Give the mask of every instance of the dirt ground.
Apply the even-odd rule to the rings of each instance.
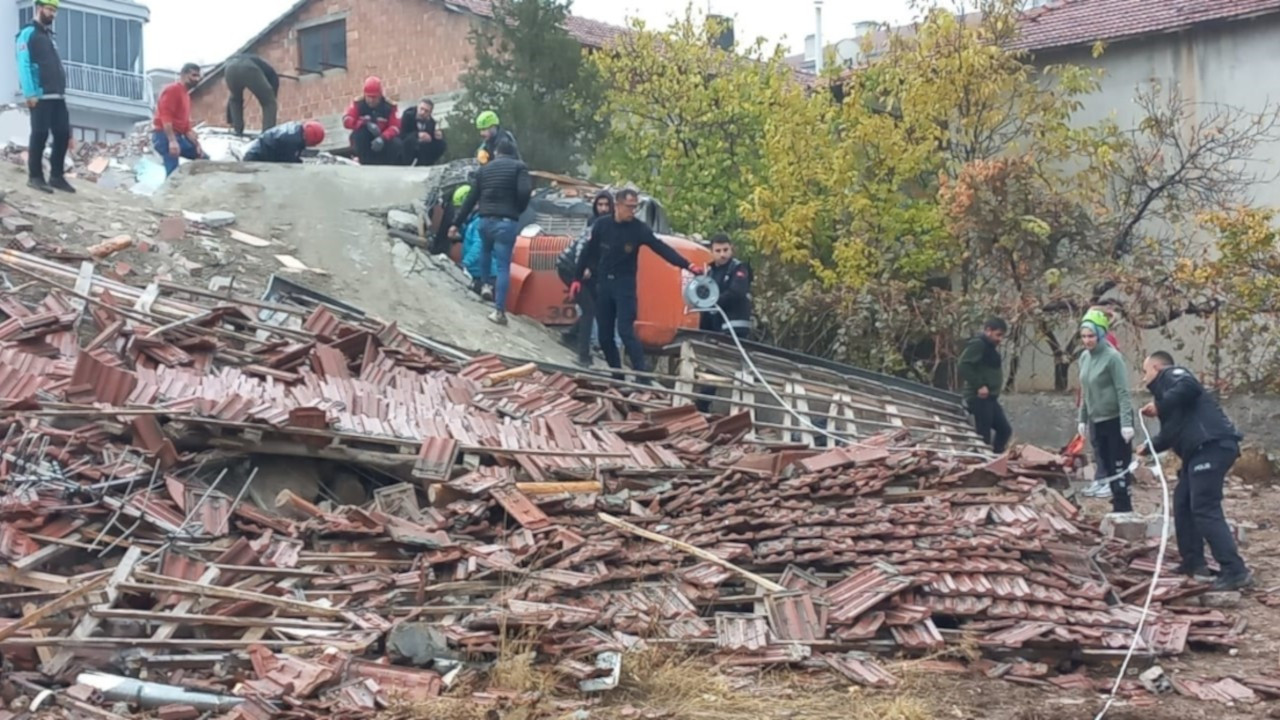
[[[6,203],[36,224],[36,238],[47,243],[58,237],[65,248],[79,250],[114,235],[128,234],[151,245],[149,252],[136,247],[113,255],[99,264],[99,271],[112,271],[122,262],[130,267],[123,281],[142,286],[156,273],[170,275],[175,282],[208,290],[211,283],[231,281],[238,296],[259,298],[274,272],[377,316],[397,321],[402,327],[467,351],[490,352],[569,364],[574,354],[558,342],[555,331],[513,315],[505,328],[485,320],[492,307],[464,289],[462,273],[444,259],[432,258],[387,235],[384,219],[389,208],[409,209],[423,194],[424,182],[434,168],[366,168],[338,165],[280,165],[225,163],[196,163],[182,167],[152,199],[80,180],[77,195],[46,195],[26,188],[23,168],[0,162],[0,188],[7,190]],[[191,231],[181,241],[163,242],[161,220],[180,216],[183,210],[199,213],[224,209],[237,215],[233,228],[274,242],[270,248],[254,248],[229,239],[217,229],[207,237]],[[277,254],[288,254],[325,273],[285,273]]]

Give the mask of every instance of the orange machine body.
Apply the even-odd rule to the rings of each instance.
[[[570,325],[578,319],[577,310],[556,270],[556,259],[572,239],[566,236],[518,237],[513,256],[511,286],[507,304],[508,311],[533,318],[547,325]],[[697,329],[700,316],[688,310],[683,299],[684,285],[691,277],[688,273],[670,265],[647,248],[642,248],[638,260],[638,313],[635,329],[638,338],[647,348],[659,348],[673,342],[679,328]],[[696,242],[672,236],[659,236],[690,262],[706,266],[712,261],[710,252]]]

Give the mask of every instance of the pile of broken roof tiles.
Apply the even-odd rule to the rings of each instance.
[[[256,326],[252,308],[218,304],[181,319],[155,317],[105,291],[87,306],[56,292],[32,304],[5,295],[0,326],[0,655],[9,690],[76,714],[98,715],[122,701],[172,720],[208,713],[231,718],[371,716],[397,699],[428,700],[455,687],[471,687],[512,634],[523,634],[577,699],[557,701],[495,687],[475,695],[480,702],[582,704],[615,684],[626,652],[647,646],[704,650],[732,673],[782,666],[879,688],[897,684],[887,661],[977,643],[986,674],[1033,685],[1100,688],[1106,678],[1085,676],[1080,660],[1114,658],[1131,643],[1151,575],[1154,544],[1105,539],[1056,488],[1063,479],[1056,458],[1032,449],[990,462],[919,449],[905,430],[834,450],[756,439],[751,415],[707,416],[657,390],[627,394],[600,378],[551,373],[487,356],[460,364],[414,344],[392,324],[344,319],[321,307],[295,331]],[[247,497],[253,476],[239,477],[228,459],[255,452],[374,466],[370,501],[348,506],[286,488],[261,506]],[[1240,640],[1243,622],[1181,601],[1204,590],[1186,578],[1162,579],[1138,643],[1143,654],[1172,655],[1194,646],[1230,648]],[[1280,695],[1277,678],[1252,678],[1228,688],[1204,682],[1186,693]],[[931,660],[936,670],[973,671],[954,662]]]

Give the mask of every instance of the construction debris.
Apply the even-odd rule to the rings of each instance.
[[[1157,540],[1108,537],[1081,517],[1054,456],[1029,448],[1002,458],[979,458],[951,428],[956,409],[937,399],[918,398],[920,423],[892,409],[897,428],[856,435],[867,398],[851,389],[841,432],[854,441],[827,449],[792,440],[799,427],[759,421],[750,406],[720,417],[700,414],[687,391],[567,373],[512,359],[445,352],[389,324],[322,305],[306,310],[154,284],[143,290],[11,249],[0,253],[0,269],[24,278],[20,290],[0,295],[0,592],[0,651],[13,679],[106,718],[116,701],[169,718],[370,717],[397,700],[428,701],[494,661],[513,635],[530,638],[532,659],[551,670],[581,707],[617,686],[628,652],[650,646],[704,651],[734,674],[784,667],[881,689],[898,685],[889,659],[975,646],[982,656],[969,670],[1042,687],[1106,689],[1110,679],[1086,667],[1116,659],[1133,643],[1152,576]],[[1208,587],[1164,573],[1136,645],[1142,657],[1179,655],[1190,647],[1233,648],[1245,624],[1226,612],[1187,603]],[[1280,677],[1201,681],[1171,679],[1177,692],[1229,703],[1279,695]],[[499,705],[553,703],[552,698],[498,688],[479,692],[476,701]],[[1151,694],[1139,680],[1125,680],[1122,695]],[[274,324],[258,317],[267,310],[301,322]],[[931,660],[948,672],[966,672],[961,664]]]

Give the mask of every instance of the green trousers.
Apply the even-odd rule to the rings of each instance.
[[[258,99],[262,110],[263,120],[262,130],[266,130],[276,125],[277,117],[277,99],[265,75],[255,63],[249,60],[233,60],[228,62],[224,70],[225,79],[230,95],[228,106],[229,120],[235,133],[242,136],[244,129],[244,94],[247,89]]]

